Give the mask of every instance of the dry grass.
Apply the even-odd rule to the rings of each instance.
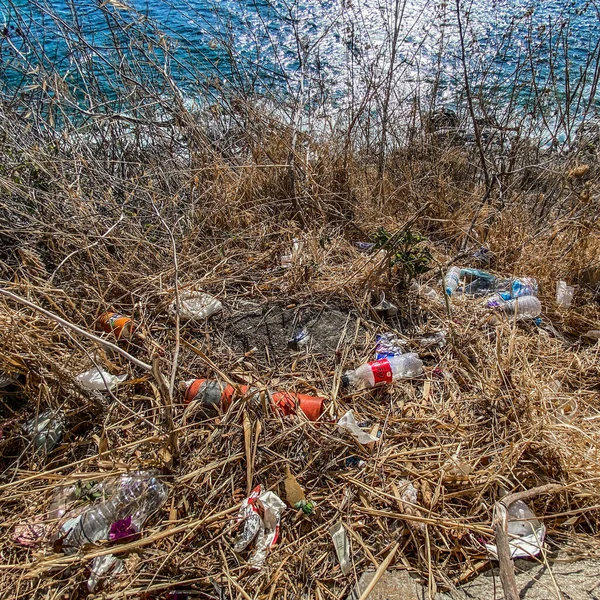
[[[511,491],[557,482],[561,491],[531,503],[548,528],[548,556],[563,547],[577,556],[597,553],[599,491],[600,347],[579,338],[587,329],[600,329],[600,307],[590,288],[580,285],[571,309],[558,309],[553,298],[556,278],[576,282],[576,272],[598,260],[598,186],[569,176],[568,162],[558,158],[552,172],[538,174],[536,183],[515,176],[500,199],[478,211],[482,190],[477,181],[472,152],[464,148],[433,148],[391,160],[381,188],[373,170],[356,155],[346,162],[333,143],[316,148],[316,156],[298,156],[296,199],[290,198],[289,143],[275,125],[249,137],[246,157],[233,162],[206,148],[185,160],[161,147],[138,150],[138,155],[112,158],[92,147],[45,146],[27,137],[26,129],[12,123],[7,129],[0,175],[2,227],[2,286],[93,332],[98,314],[112,309],[134,317],[144,337],[120,344],[144,363],[159,355],[162,373],[171,373],[177,339],[181,339],[176,381],[222,373],[236,381],[326,395],[326,416],[339,418],[348,408],[379,427],[382,437],[372,453],[339,434],[330,419],[313,424],[300,417],[282,417],[241,397],[221,419],[184,418],[181,395],[174,398],[173,417],[181,457],[171,461],[163,399],[151,375],[11,300],[0,299],[0,369],[20,374],[19,383],[1,395],[0,408],[3,419],[1,500],[0,582],[13,598],[85,597],[86,565],[101,552],[126,556],[126,572],[106,582],[103,598],[154,597],[182,587],[203,598],[343,598],[364,570],[377,567],[400,541],[393,566],[408,569],[441,590],[464,581],[490,564],[482,541],[491,538],[491,510],[501,487]],[[468,252],[485,241],[496,255],[495,273],[537,276],[544,309],[544,326],[506,321],[492,327],[478,301],[455,299],[450,317],[443,302],[400,289],[374,256],[360,254],[352,244],[381,226],[396,232],[428,201],[432,202],[412,226],[428,235],[436,267],[423,281],[440,290],[436,271],[455,259],[466,234]],[[141,540],[108,548],[103,543],[72,556],[53,554],[48,544],[34,549],[19,547],[12,539],[13,526],[44,513],[55,487],[80,479],[101,479],[134,469],[159,469],[171,490],[166,506],[146,524]],[[338,353],[292,352],[273,360],[241,355],[222,341],[249,300],[266,305],[336,307],[349,315]],[[245,494],[247,466],[242,421],[246,413],[254,429],[261,422],[253,479],[282,496],[287,463],[318,510],[308,519],[288,508],[283,517],[280,539],[260,573],[252,573],[232,550],[233,516]],[[401,306],[401,319],[391,324],[427,362],[424,377],[371,392],[344,393],[338,386],[342,371],[372,357],[375,334],[387,328],[370,309],[381,291]],[[169,233],[176,239],[178,284],[216,294],[226,306],[223,315],[177,332],[166,311],[175,294],[175,269]],[[62,444],[45,458],[36,455],[18,425],[48,407],[64,410],[68,424]],[[73,376],[90,367],[93,353],[110,373],[128,375],[128,381],[115,392],[119,401],[80,388]],[[349,577],[341,574],[327,530],[341,518],[351,538],[353,567]],[[446,347],[422,351],[416,343],[420,334],[441,329],[451,332]],[[419,510],[406,511],[395,492],[406,478],[419,489]],[[302,260],[288,270],[278,267],[294,236],[303,240]],[[570,424],[560,421],[558,408],[576,401],[579,410]],[[542,211],[539,199],[543,187],[560,191]],[[344,466],[348,455],[361,455],[367,465],[359,470]],[[467,474],[457,473],[452,461],[468,465]],[[305,226],[300,226],[295,202],[300,205]]]

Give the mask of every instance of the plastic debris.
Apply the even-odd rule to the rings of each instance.
[[[417,353],[407,353],[366,363],[354,370],[348,371],[342,376],[342,382],[345,386],[363,384],[368,387],[373,387],[388,384],[398,379],[415,377],[423,373],[423,364]]]
[[[558,305],[562,307],[567,308],[571,305],[573,299],[575,288],[567,285],[566,281],[556,281],[556,301]]]
[[[509,537],[510,558],[529,558],[537,556],[541,551],[545,537],[546,529],[535,516],[524,501],[517,500],[508,507],[508,524],[507,529]],[[488,551],[497,559],[497,547],[493,544],[485,544]]]
[[[106,312],[98,317],[98,322],[102,329],[107,333],[113,333],[117,339],[130,339],[135,331],[135,325],[132,319],[115,312]]]
[[[406,342],[398,337],[395,333],[388,332],[376,336],[375,360],[378,360],[395,356],[402,354],[402,346],[406,344]]]
[[[373,249],[375,245],[375,244],[371,242],[357,241],[359,242],[355,242],[355,245],[358,250],[362,252],[367,252]]]
[[[26,547],[36,547],[42,542],[46,534],[46,527],[40,523],[30,523],[26,524],[20,524],[14,527],[12,538],[15,542],[21,546]]]
[[[365,466],[366,462],[358,457],[354,456],[350,456],[346,458],[345,463],[346,468],[361,468]]]
[[[65,421],[64,415],[61,411],[47,410],[34,417],[25,423],[24,428],[27,434],[31,436],[35,452],[42,451],[47,454],[60,443],[63,434]]]
[[[280,263],[283,268],[290,268],[296,261],[302,249],[303,245],[301,241],[296,238],[293,239],[291,254],[282,255]]]
[[[433,346],[443,347],[446,345],[447,331],[443,330],[442,331],[436,332],[432,334],[421,337],[418,341],[419,346],[425,348]]]
[[[261,569],[264,564],[269,549],[275,545],[278,539],[281,516],[286,507],[285,503],[274,493],[269,491],[262,492],[262,488],[260,484],[254,488],[251,494],[242,504],[237,519],[244,522],[243,531],[236,541],[233,548],[235,552],[243,552],[255,539],[255,546],[254,551],[249,560],[249,564],[256,569]]]
[[[13,377],[8,373],[1,371],[0,372],[0,388],[4,388],[10,385],[15,381]]]
[[[538,290],[538,284],[536,278],[523,277],[523,278],[512,279],[510,290],[511,298],[516,298],[528,296],[537,296]]]
[[[102,391],[111,390],[127,379],[127,375],[115,376],[97,367],[93,367],[93,368],[78,375],[77,374],[76,380],[88,389]]]
[[[306,327],[302,327],[297,329],[289,340],[287,344],[290,349],[297,351],[299,350],[307,344],[310,338],[310,335]]]
[[[223,311],[223,305],[218,299],[207,293],[195,291],[182,291],[179,295],[179,310],[177,312],[177,304],[175,300],[169,307],[169,312],[173,318],[179,312],[179,317],[184,321],[197,320],[204,320],[217,313]]]
[[[342,522],[341,521],[330,528],[329,532],[333,540],[335,550],[341,569],[343,575],[347,575],[351,571],[350,550],[349,541],[346,530]]]
[[[373,307],[376,313],[382,318],[390,318],[396,316],[398,312],[398,307],[385,299],[385,293],[382,293],[381,296],[380,301],[377,305]]]
[[[313,513],[315,508],[314,503],[306,499],[305,494],[302,488],[295,477],[291,472],[288,465],[286,465],[286,475],[284,481],[284,485],[286,493],[286,499],[289,505],[295,508],[302,510],[305,514],[309,515]]]
[[[600,340],[600,330],[590,330],[583,334],[583,337],[593,340]]]
[[[379,441],[378,438],[362,430],[357,423],[352,410],[348,410],[340,419],[337,424],[339,430],[347,432],[354,437],[357,442],[363,445]]]
[[[533,319],[537,317],[541,314],[541,303],[537,297],[533,296],[521,296],[506,302],[500,306],[501,310],[507,315],[511,317],[516,316],[517,320],[528,319]]]
[[[94,592],[101,580],[106,578],[109,575],[115,575],[121,572],[124,567],[124,561],[115,555],[110,554],[108,555],[101,556],[94,558],[90,566],[90,575],[87,582],[87,587],[90,592]]]
[[[209,416],[216,416],[220,410],[227,411],[233,400],[235,389],[232,385],[222,383],[216,380],[197,379],[185,382],[184,402],[188,404],[195,402]],[[296,414],[298,407],[310,421],[316,421],[323,412],[325,398],[292,392],[277,391],[270,394],[271,402],[284,416]],[[249,385],[239,385],[240,394],[247,394],[250,390]]]
[[[578,405],[576,399],[572,399],[567,401],[562,404],[557,408],[556,413],[557,420],[563,423],[567,424],[572,422],[578,411]]]
[[[115,539],[126,530],[135,533],[140,531],[145,520],[163,505],[168,495],[168,487],[151,472],[140,472],[129,475],[123,475],[101,486],[103,501],[85,506],[83,511],[69,512],[60,526],[60,535],[63,539],[63,548],[66,553],[72,553],[85,544],[109,538],[111,530]]]
[[[450,296],[458,289],[460,278],[461,271],[459,267],[454,266],[449,268],[444,278],[444,288],[447,295]]]
[[[418,491],[411,482],[405,479],[401,479],[395,488],[398,496],[398,506],[400,511],[408,516],[422,517],[422,514],[417,505],[418,495]],[[424,523],[407,519],[408,523],[411,528],[423,531],[425,527]]]

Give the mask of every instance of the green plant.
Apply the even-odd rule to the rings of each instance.
[[[389,272],[395,270],[400,279],[399,285],[406,288],[416,277],[429,271],[432,267],[433,258],[427,244],[429,240],[419,232],[408,229],[393,234],[381,226],[371,237],[374,244],[374,250],[387,250]]]

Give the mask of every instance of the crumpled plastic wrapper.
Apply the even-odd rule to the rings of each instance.
[[[85,372],[80,374],[76,378],[76,380],[88,389],[102,391],[111,390],[124,381],[127,377],[127,375],[115,376],[101,369],[95,367]]]
[[[223,304],[216,298],[207,293],[195,291],[182,291],[179,295],[179,315],[180,319],[185,321],[196,320],[203,320],[223,310]],[[169,312],[173,318],[177,315],[176,300],[169,306]]]
[[[42,523],[20,524],[15,526],[12,537],[15,542],[21,546],[26,547],[35,547],[43,541],[46,533],[46,528]]]
[[[238,521],[244,521],[244,529],[236,541],[233,548],[236,553],[245,550],[255,539],[255,549],[249,560],[249,564],[256,569],[261,569],[264,564],[269,549],[274,546],[278,538],[281,515],[287,506],[275,493],[268,491],[262,493],[262,488],[259,484],[254,489],[249,497],[244,500],[237,517]]]
[[[507,529],[508,533],[510,554],[511,558],[531,558],[536,556],[541,552],[545,538],[546,530],[545,526],[539,521],[531,511],[525,502],[517,500],[508,507],[508,525]],[[487,549],[497,560],[497,546],[494,544],[486,544]]]
[[[418,491],[411,482],[405,479],[402,479],[398,482],[397,489],[399,497],[398,502],[400,512],[410,516],[422,517],[422,514],[418,507]],[[409,526],[413,529],[423,531],[425,528],[424,523],[410,520],[407,520]]]
[[[51,409],[39,414],[26,422],[24,428],[27,434],[31,436],[35,452],[41,451],[48,453],[60,443],[63,434],[65,422],[64,414],[60,411],[55,411]]]
[[[359,427],[354,417],[352,409],[350,410],[342,416],[338,422],[337,425],[340,431],[344,431],[350,433],[358,443],[365,445],[373,442],[377,442],[379,438],[375,437],[364,431]]]

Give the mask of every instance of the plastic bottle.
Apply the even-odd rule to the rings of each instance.
[[[107,333],[113,333],[116,338],[131,339],[132,336],[135,330],[135,325],[131,318],[122,315],[114,312],[105,312],[98,317],[98,322],[101,328]]]
[[[402,378],[410,378],[422,374],[423,370],[423,364],[417,353],[408,353],[401,355],[395,356],[367,363],[362,365],[353,371],[349,371],[343,376],[342,380],[345,385],[356,385],[361,382],[368,387],[383,385]]]
[[[516,319],[526,319],[535,318],[541,314],[541,303],[537,297],[533,296],[523,296],[518,298],[509,300],[502,305],[501,306],[502,311],[509,316],[513,316],[516,314]]]
[[[375,356],[376,360],[380,360],[384,358],[388,358],[403,354],[402,345],[406,343],[401,340],[397,335],[391,332],[387,332],[376,336],[376,341]]]
[[[455,292],[458,287],[460,278],[461,269],[458,267],[451,267],[446,274],[444,280],[444,284],[446,293],[449,297]]]
[[[524,277],[522,278],[517,278],[512,280],[510,292],[513,299],[515,298],[529,296],[537,296],[538,290],[538,284],[535,278]]]
[[[148,472],[134,475],[125,475],[118,478],[114,484],[106,486],[104,492],[106,500],[97,504],[93,504],[83,512],[74,518],[66,520],[61,526],[61,530],[64,537],[63,548],[66,553],[73,553],[84,544],[96,542],[103,539],[107,539],[112,526],[119,521],[130,518],[130,525],[136,531],[140,531],[144,521],[153,513],[160,508],[167,498],[168,494],[168,489],[166,485]]]

